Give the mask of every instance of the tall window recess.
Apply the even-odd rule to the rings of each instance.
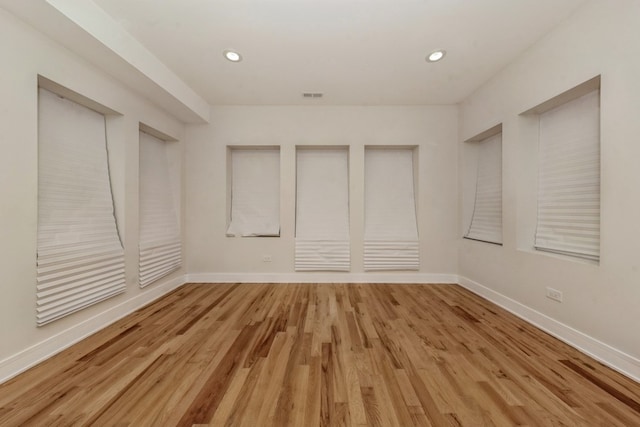
[[[110,183],[106,139],[105,116],[43,89],[39,89],[38,126],[39,139],[38,148],[38,219],[37,242],[37,325],[41,326],[125,291],[124,253],[117,229]]]
[[[539,160],[538,215],[535,242],[535,249],[599,261],[600,224],[600,91],[596,90],[539,115]]]
[[[230,224],[227,230],[227,236],[280,236],[280,153],[278,148],[269,147],[261,148],[239,148],[231,148],[231,184],[230,188],[231,198]]]
[[[365,225],[364,248],[364,267],[366,271],[387,270],[419,270],[419,247],[414,188],[414,149],[367,147],[365,151]]]
[[[168,160],[167,145],[172,143],[157,138],[147,133],[141,131],[139,135],[139,151],[140,155],[139,184],[139,283],[140,287],[144,287],[180,268],[182,263],[181,244],[181,235],[177,212],[177,204],[172,191],[173,185]]]
[[[473,211],[470,224],[464,237],[470,239],[493,243],[502,244],[502,132],[477,142],[467,142],[473,144],[477,152],[477,170]]]
[[[296,271],[350,271],[349,204],[349,187],[348,150],[343,148],[298,148],[297,153],[297,171],[295,265]]]

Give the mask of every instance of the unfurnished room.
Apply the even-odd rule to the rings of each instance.
[[[637,0],[0,0],[0,197],[0,426],[400,426],[640,426],[640,11]]]

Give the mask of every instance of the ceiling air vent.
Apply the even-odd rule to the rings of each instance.
[[[303,98],[321,98],[323,97],[323,93],[317,93],[307,92],[302,94]]]

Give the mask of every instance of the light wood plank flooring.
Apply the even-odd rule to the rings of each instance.
[[[8,382],[0,387],[0,426],[128,425],[133,426],[339,426],[636,426],[640,425],[640,385],[605,367],[475,295],[455,285],[300,284],[286,285],[191,284],[183,287]]]

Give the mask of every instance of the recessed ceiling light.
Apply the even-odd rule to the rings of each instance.
[[[238,53],[232,50],[226,49],[223,53],[226,59],[232,62],[239,62],[242,60],[242,56]]]
[[[439,61],[445,56],[446,52],[445,50],[437,50],[430,53],[427,57],[427,61],[430,62],[435,62]]]

